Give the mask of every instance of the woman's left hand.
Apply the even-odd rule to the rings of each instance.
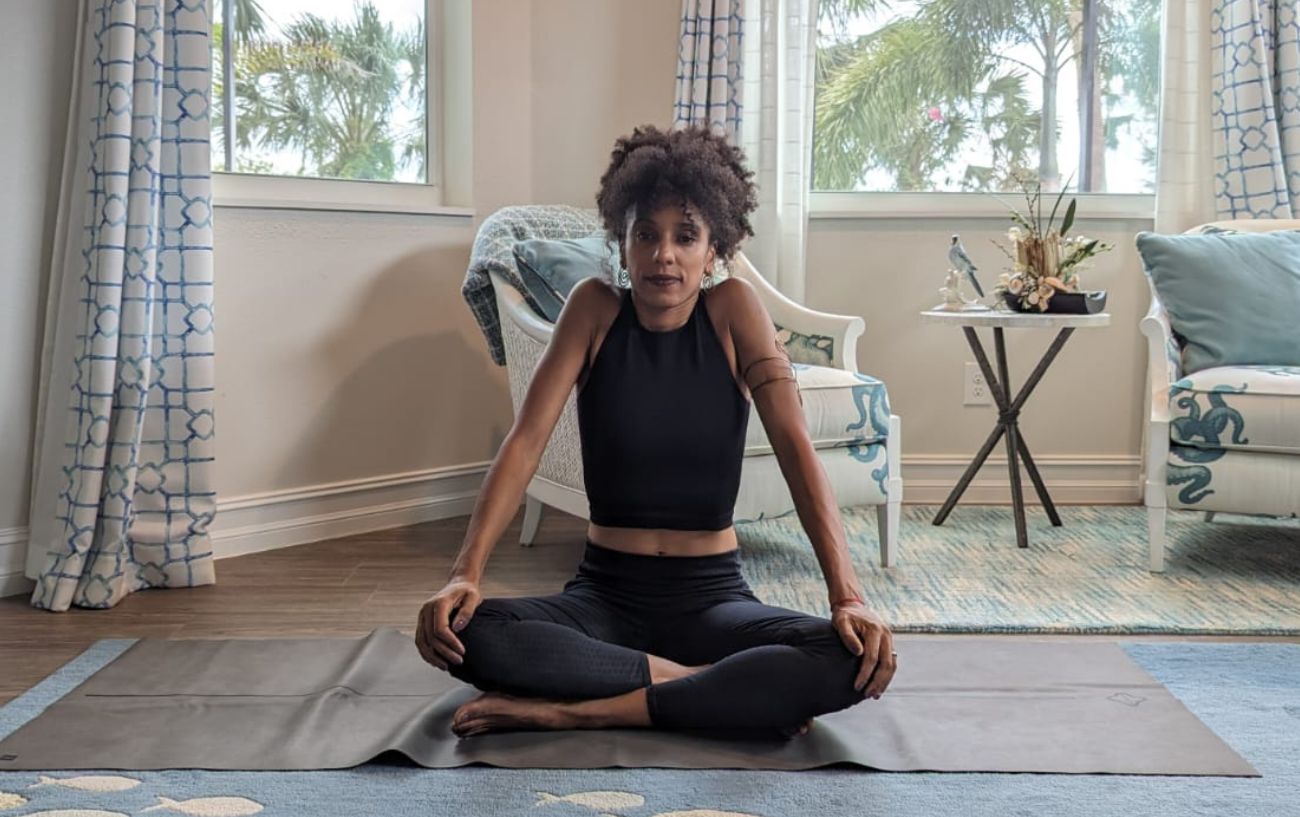
[[[854,681],[854,689],[861,689],[869,678],[870,682],[863,691],[864,696],[879,699],[893,678],[896,668],[896,659],[893,653],[893,637],[888,625],[879,615],[857,600],[834,607],[831,621],[847,648],[856,655],[864,656],[861,667]]]

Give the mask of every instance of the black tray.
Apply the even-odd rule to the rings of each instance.
[[[1056,292],[1049,301],[1046,313],[1071,314],[1091,314],[1100,313],[1105,307],[1107,296],[1106,290],[1085,292]],[[1021,296],[1008,291],[1003,293],[1008,306],[1017,311],[1021,311]],[[1039,311],[1036,309],[1025,310],[1031,313]]]

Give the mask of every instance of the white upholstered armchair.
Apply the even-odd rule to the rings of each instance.
[[[840,507],[875,505],[882,566],[894,564],[902,491],[900,467],[901,420],[890,412],[884,383],[857,370],[856,341],[866,329],[862,318],[813,311],[787,298],[764,279],[742,253],[736,253],[731,272],[752,282],[763,300],[792,359],[802,395],[805,418],[815,449],[828,475]],[[521,544],[531,544],[545,504],[585,519],[588,515],[588,503],[584,489],[575,391],[571,392],[527,492]],[[513,405],[517,413],[526,393],[528,382],[554,327],[532,309],[520,291],[498,271],[491,271]],[[738,523],[794,513],[794,503],[755,408],[751,410],[734,519]],[[590,215],[590,233],[601,230],[594,210],[576,212]],[[489,229],[494,214],[479,229]],[[510,208],[517,217],[522,208]]]
[[[1147,417],[1144,427],[1144,500],[1148,512],[1149,566],[1152,572],[1163,571],[1166,542],[1165,528],[1168,508],[1204,511],[1208,523],[1218,511],[1271,517],[1300,514],[1300,367],[1268,365],[1219,366],[1185,374],[1182,365],[1182,349],[1171,327],[1169,315],[1147,275],[1152,301],[1139,327],[1148,340]],[[1220,221],[1190,229],[1189,234],[1218,230],[1257,232],[1300,228],[1300,220],[1259,220]]]

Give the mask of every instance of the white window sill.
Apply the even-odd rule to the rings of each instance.
[[[247,208],[424,214],[472,218],[475,211],[469,207],[445,205],[440,202],[440,191],[436,186],[423,184],[292,177],[234,173],[213,172],[213,207],[218,208]]]
[[[813,219],[958,218],[985,218],[1009,221],[1010,207],[1023,211],[1025,204],[1023,195],[1016,193],[995,194],[948,192],[914,193],[816,192],[809,194],[809,217]],[[1153,194],[1105,194],[1067,193],[1065,201],[1072,197],[1078,199],[1078,218],[1085,220],[1148,220],[1154,218],[1155,203]],[[1046,206],[1050,208],[1056,194],[1045,194]]]

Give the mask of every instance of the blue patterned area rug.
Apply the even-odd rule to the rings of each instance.
[[[941,527],[931,524],[939,505],[903,505],[895,567],[880,568],[875,511],[868,507],[841,510],[855,569],[872,604],[897,632],[964,632],[1300,635],[1300,521],[1221,514],[1208,524],[1200,512],[1169,511],[1165,573],[1151,573],[1147,567],[1146,510],[1139,506],[1057,506],[1064,526],[1053,527],[1039,506],[1027,507],[1029,548],[1017,548],[1010,506],[958,505]],[[828,616],[826,589],[815,555],[795,513],[738,525],[744,574],[757,595],[766,603]]]
[[[1260,643],[1120,642],[1127,653],[1261,773],[1257,778],[1110,775],[888,773],[848,769],[783,772],[641,769],[561,770],[510,770],[487,767],[432,769],[395,763],[372,763],[345,770],[306,772],[154,771],[0,772],[0,815],[30,817],[114,817],[144,813],[204,817],[308,815],[315,817],[431,815],[529,815],[536,817],[779,817],[889,815],[893,817],[1004,817],[1014,815],[1168,817],[1196,814],[1236,817],[1293,814],[1300,775],[1300,645]],[[9,734],[129,647],[133,639],[105,639],[0,710],[0,737]]]

